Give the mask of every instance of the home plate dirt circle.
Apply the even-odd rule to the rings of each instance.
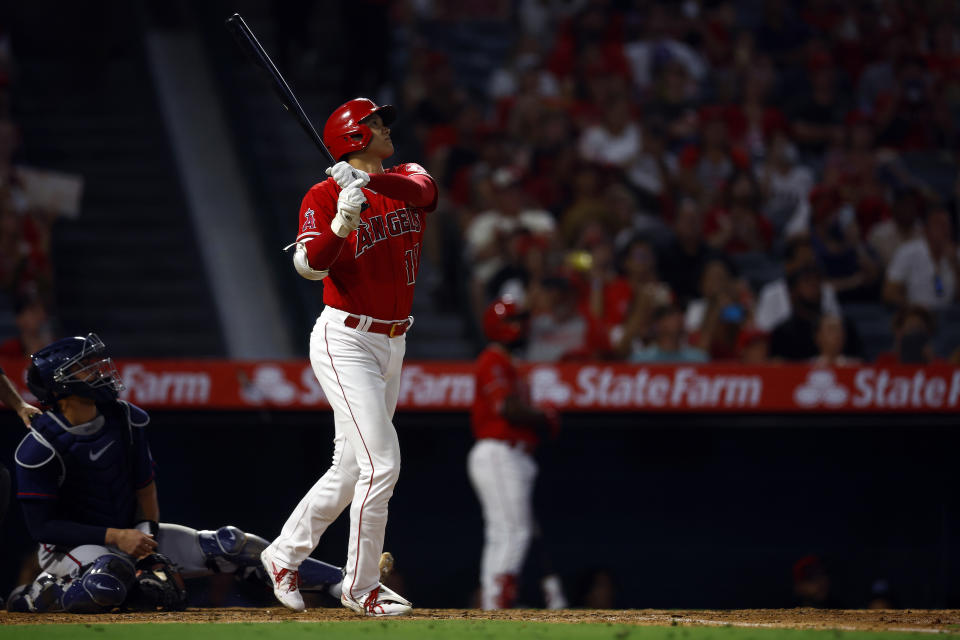
[[[798,609],[735,610],[718,611],[704,610],[523,610],[487,611],[472,609],[415,609],[411,616],[394,620],[412,619],[501,620],[565,623],[600,623],[673,626],[728,626],[770,628],[955,632],[960,631],[960,610],[823,610],[802,608]],[[33,624],[91,623],[102,624],[191,622],[196,623],[233,623],[274,622],[290,620],[308,622],[331,621],[361,621],[365,619],[348,610],[339,608],[320,608],[297,613],[281,608],[218,608],[214,609],[190,609],[180,612],[132,613],[101,614],[96,616],[60,614],[24,614],[0,612],[0,625]]]

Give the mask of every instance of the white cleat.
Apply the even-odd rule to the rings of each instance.
[[[261,562],[271,581],[275,597],[286,607],[298,612],[304,611],[306,607],[299,589],[300,581],[299,571],[285,568],[277,565],[274,559],[269,547],[261,552],[260,556]]]
[[[341,594],[341,603],[346,607],[362,615],[369,616],[399,616],[409,614],[412,610],[412,604],[388,588],[381,584],[370,592],[357,599],[352,598],[348,593]]]

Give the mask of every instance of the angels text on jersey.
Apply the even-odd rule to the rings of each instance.
[[[384,215],[372,215],[366,220],[362,220],[357,230],[357,239],[355,257],[362,255],[366,250],[389,237],[396,237],[408,233],[422,231],[422,213],[420,209],[415,207],[396,209]]]

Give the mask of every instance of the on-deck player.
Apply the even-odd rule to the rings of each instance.
[[[49,410],[34,418],[31,428],[16,450],[18,493],[28,529],[37,543],[41,574],[34,582],[17,587],[10,595],[8,607],[11,611],[97,613],[117,607],[180,609],[187,603],[182,579],[218,572],[261,572],[259,553],[268,545],[265,539],[230,526],[201,531],[175,524],[160,523],[153,461],[146,434],[149,417],[142,409],[117,398],[124,386],[97,335],[60,339],[32,355],[27,380],[29,388]],[[312,559],[304,568],[305,588],[336,592],[342,570]]]
[[[476,441],[468,456],[468,473],[481,505],[485,527],[485,538],[481,563],[481,605],[483,609],[511,608],[516,602],[518,579],[534,531],[533,490],[538,466],[532,454],[545,432],[555,432],[560,423],[556,411],[550,408],[536,408],[530,404],[526,386],[522,381],[509,350],[520,346],[526,337],[528,316],[512,298],[504,297],[490,304],[483,315],[483,329],[490,343],[479,356],[475,366],[475,396],[471,414],[471,422]],[[563,608],[566,604],[557,575],[547,575],[541,583],[548,608]]]
[[[382,162],[394,153],[389,126],[397,115],[394,106],[378,106],[366,98],[356,98],[338,107],[325,123],[324,142],[339,163],[327,169],[330,178],[313,186],[302,200],[293,260],[296,271],[307,279],[324,282],[323,299],[325,306],[310,335],[310,358],[313,369],[333,409],[335,426],[333,464],[294,509],[279,535],[261,555],[264,566],[274,579],[274,593],[282,604],[297,611],[305,609],[298,587],[298,568],[316,547],[325,529],[351,504],[348,550],[341,599],[343,605],[359,613],[372,616],[403,615],[411,611],[411,603],[380,584],[378,564],[383,547],[389,500],[400,471],[400,448],[392,420],[398,397],[406,332],[414,322],[410,314],[426,213],[437,207],[438,189],[429,174],[418,164],[402,164],[384,171]]]

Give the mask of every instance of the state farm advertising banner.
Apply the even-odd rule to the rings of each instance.
[[[696,365],[635,365],[616,363],[581,363],[556,365],[529,365],[523,368],[533,403],[548,403],[563,411],[662,412],[919,412],[944,413],[960,411],[960,368],[947,366],[870,366],[816,368],[805,365],[742,366],[718,364]],[[122,397],[147,409],[253,409],[310,410],[330,407],[307,361],[149,360],[120,360],[116,363],[127,388]],[[404,364],[398,403],[399,410],[468,411],[475,397],[472,362],[414,362]],[[25,386],[25,362],[17,360],[0,360],[0,364],[26,398],[32,398]]]

